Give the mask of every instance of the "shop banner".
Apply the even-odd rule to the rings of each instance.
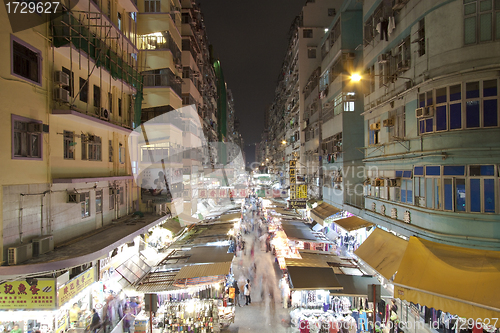
[[[237,194],[235,189],[229,189],[229,194],[230,198],[232,198],[236,197]]]
[[[271,198],[273,194],[273,191],[271,189],[267,189],[266,188],[265,193],[266,198]]]
[[[219,197],[224,198],[228,196],[228,190],[226,189],[219,189]]]
[[[68,318],[67,317],[66,310],[59,310],[59,315],[57,319],[57,324],[56,328],[55,333],[59,333],[64,332],[67,326],[67,322]]]
[[[273,197],[276,198],[280,197],[281,195],[281,191],[278,189],[273,189]]]
[[[56,309],[55,279],[26,279],[26,280],[7,282],[0,284],[0,309]]]
[[[210,189],[212,190],[208,190],[208,197],[213,199],[218,197],[218,191],[219,193],[218,189]]]
[[[229,288],[229,298],[234,299],[235,297],[235,288]]]
[[[78,294],[93,283],[95,281],[94,274],[94,266],[83,273],[74,278],[70,281],[64,285],[59,288],[58,293],[58,303],[59,307],[69,301]]]
[[[247,192],[246,189],[240,189],[238,193],[238,196],[241,198],[245,198],[247,196]]]
[[[198,189],[198,194],[199,198],[207,198],[207,190],[205,189]]]

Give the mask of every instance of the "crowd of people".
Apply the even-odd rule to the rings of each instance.
[[[235,300],[235,304],[241,306],[247,306],[252,304],[252,301],[256,302],[260,302],[264,305],[265,309],[264,313],[268,324],[275,320],[276,310],[281,305],[281,295],[278,282],[281,277],[281,272],[277,267],[271,243],[272,239],[267,222],[263,216],[262,199],[252,196],[247,197],[242,208],[242,219],[240,225],[240,231],[236,236],[236,249],[235,254],[237,258],[236,276],[236,280],[232,287],[235,288],[235,297],[240,299]]]

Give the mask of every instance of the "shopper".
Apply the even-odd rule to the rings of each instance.
[[[96,310],[94,309],[92,309],[92,318],[91,323],[89,328],[89,332],[90,331],[94,333],[97,333],[101,325],[101,321],[99,316]]]
[[[235,300],[234,305],[236,306],[240,306],[241,308],[239,297],[240,299],[240,290],[237,282],[236,279],[233,283],[233,287],[235,290]]]
[[[16,324],[12,327],[14,328],[9,332],[12,333],[22,333],[22,331],[19,326],[20,325]]]
[[[247,283],[245,285],[244,289],[244,293],[246,300],[246,304],[244,305],[249,305],[251,303],[250,294],[250,289],[251,289],[250,285],[250,281],[251,280],[247,279]]]
[[[123,332],[130,333],[130,329],[135,319],[135,316],[131,313],[129,308],[128,307],[125,311],[125,313],[123,319]]]
[[[69,312],[70,321],[70,325],[76,325],[79,319],[81,312],[82,312],[77,303],[74,303],[72,307]]]

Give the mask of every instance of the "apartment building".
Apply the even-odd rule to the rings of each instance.
[[[307,1],[301,12],[295,19],[290,28],[288,46],[278,78],[278,83],[275,90],[275,97],[268,111],[269,127],[266,131],[269,135],[267,144],[270,148],[268,162],[284,176],[288,167],[288,161],[294,159],[299,161],[299,173],[305,174],[307,166],[307,155],[311,153],[310,149],[305,149],[304,114],[306,107],[304,91],[311,73],[319,66],[321,60],[318,51],[318,47],[336,13],[340,11],[342,1],[328,1]]]
[[[128,135],[139,122],[142,81],[138,72],[136,30],[137,7],[133,1],[80,1],[69,11],[31,29],[13,32],[8,24],[2,24],[0,38],[3,45],[2,80],[1,84],[2,112],[10,120],[3,123],[3,138],[7,148],[2,150],[3,162],[1,181],[3,189],[0,195],[2,229],[1,248],[3,264],[18,264],[32,257],[31,239],[47,239],[48,249],[81,235],[109,225],[115,220],[137,209],[138,205],[137,189],[132,180],[133,165],[130,161],[128,150]],[[1,9],[2,21],[8,22],[6,9]],[[89,260],[76,260],[74,266],[86,264]]]
[[[365,207],[367,216],[378,223],[405,235],[415,235],[447,244],[498,250],[499,230],[496,225],[499,220],[499,141],[490,139],[500,136],[498,108],[498,81],[499,59],[495,55],[500,46],[500,36],[494,28],[498,23],[499,4],[491,1],[434,1],[396,1],[393,5],[383,1],[365,1],[363,6],[364,26],[364,75],[372,76],[365,95],[364,121],[367,179],[365,186]]]

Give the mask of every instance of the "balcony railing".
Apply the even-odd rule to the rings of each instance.
[[[163,69],[151,71],[143,72],[144,82],[144,87],[171,87],[178,96],[182,96],[182,79],[175,76],[170,69],[166,68],[168,69]]]

